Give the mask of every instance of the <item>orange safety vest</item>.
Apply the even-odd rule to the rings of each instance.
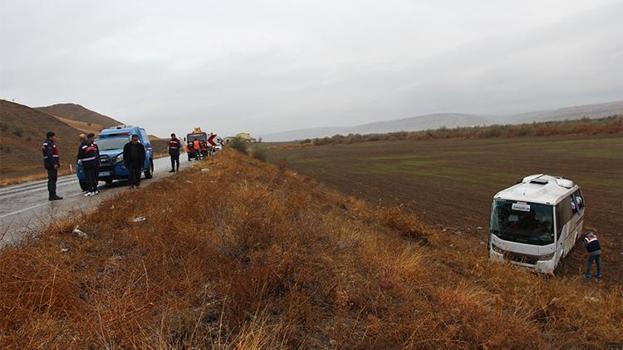
[[[198,140],[194,140],[196,141],[193,141],[193,146],[195,150],[199,150],[200,148],[200,142]]]

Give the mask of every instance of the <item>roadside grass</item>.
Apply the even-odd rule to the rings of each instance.
[[[39,238],[0,251],[0,348],[206,348],[235,349],[288,348],[511,348],[534,349],[559,348],[600,348],[609,343],[623,342],[623,291],[620,286],[607,287],[573,278],[542,277],[508,265],[489,263],[482,247],[474,247],[463,238],[432,229],[415,216],[397,208],[380,207],[330,190],[282,166],[274,166],[227,149],[211,164],[203,163],[136,192],[126,192],[102,203],[96,213],[50,226]],[[85,239],[70,234],[76,224],[89,236]],[[139,216],[146,220],[133,222]]]

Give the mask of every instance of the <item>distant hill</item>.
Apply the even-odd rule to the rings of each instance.
[[[86,131],[91,131],[94,126],[97,132],[103,128],[115,126],[123,123],[110,117],[101,114],[88,109],[78,104],[68,103],[64,103],[41,107],[37,107],[36,109],[57,117],[76,128]],[[71,121],[74,121],[78,123],[72,123]]]
[[[498,124],[517,124],[533,122],[569,120],[585,118],[598,118],[623,114],[623,101],[615,101],[606,103],[585,105],[511,115],[494,117],[470,114],[454,113],[446,113],[430,114],[408,118],[376,122],[354,126],[322,127],[301,129],[261,135],[264,141],[284,141],[301,140],[309,138],[316,138],[329,137],[335,135],[385,133],[401,131],[417,131],[445,127],[449,128]]]
[[[385,133],[399,131],[415,131],[445,127],[449,128],[484,125],[493,123],[493,120],[483,116],[469,114],[449,113],[439,113],[437,114],[430,114],[409,118],[364,124],[352,128],[352,133],[366,134],[373,133]]]
[[[61,158],[62,170],[68,171],[68,165],[74,162],[77,150],[79,130],[44,112],[19,104],[0,99],[0,176],[4,181],[8,178],[40,175],[45,173],[42,164],[41,145],[47,131],[54,131],[57,135]]]
[[[585,118],[599,118],[623,114],[623,101],[615,101],[606,103],[585,105],[569,107],[552,110],[548,110],[525,113],[512,116],[506,119],[508,121],[512,123],[520,123],[546,121],[554,121],[569,120]]]
[[[483,116],[467,114],[451,113],[441,113],[437,114],[431,114],[415,117],[370,123],[349,127],[326,127],[302,129],[270,134],[262,135],[263,140],[268,141],[285,141],[332,136],[338,134],[346,135],[351,133],[356,134],[384,133],[400,131],[415,131],[440,128],[445,126],[449,128],[467,126],[485,125],[495,123],[492,119]]]

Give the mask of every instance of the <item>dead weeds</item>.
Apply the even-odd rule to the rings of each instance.
[[[0,253],[0,348],[251,348],[525,348],[600,347],[608,343],[623,342],[623,308],[621,288],[605,288],[575,279],[547,279],[509,266],[489,263],[483,251],[475,251],[458,236],[445,237],[398,209],[384,209],[332,192],[291,171],[262,163],[233,151],[225,151],[206,174],[194,168],[153,184],[139,192],[127,192],[103,203],[97,212],[77,221],[51,227],[48,233],[19,247],[8,247]],[[70,235],[76,224],[89,235],[86,240]],[[140,216],[146,220],[128,224],[128,220]]]

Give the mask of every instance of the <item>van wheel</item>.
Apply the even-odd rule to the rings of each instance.
[[[111,187],[113,183],[113,180],[106,180],[105,182],[107,187]]]
[[[82,181],[79,181],[80,188],[84,191],[87,191],[88,187],[86,182]]]
[[[150,165],[148,169],[149,170],[146,170],[144,174],[146,179],[151,179],[153,176],[154,165],[153,164],[153,159],[150,159]]]

